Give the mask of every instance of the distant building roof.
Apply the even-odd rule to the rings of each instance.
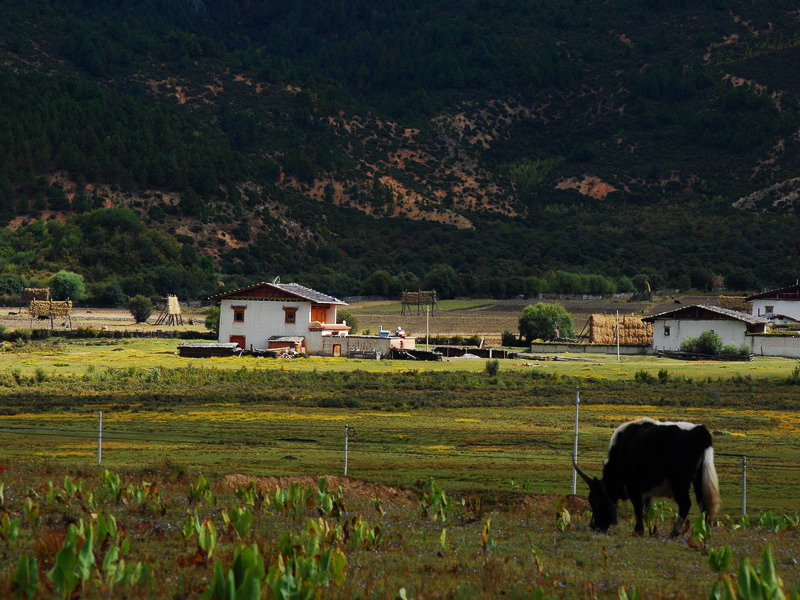
[[[790,316],[782,314],[775,314],[768,317],[771,322],[783,320],[783,321],[800,322],[800,319]]]
[[[744,322],[750,324],[767,324],[768,320],[762,317],[755,316],[737,311],[723,308],[711,305],[690,305],[680,308],[650,316],[644,317],[641,321],[648,322],[653,322],[660,319],[678,319],[683,318],[697,320],[701,320],[705,318],[716,319],[725,318]]]
[[[307,301],[320,304],[328,304],[347,305],[347,303],[336,298],[295,283],[270,283],[262,282],[251,286],[212,296],[210,300],[221,300],[227,298],[276,300],[288,298]]]
[[[782,288],[765,291],[761,293],[753,295],[747,297],[746,300],[751,301],[757,299],[795,300],[800,301],[800,283],[796,283],[796,284]]]

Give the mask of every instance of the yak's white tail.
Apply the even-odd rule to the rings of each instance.
[[[702,467],[702,499],[703,509],[706,513],[709,521],[713,519],[720,505],[720,498],[718,477],[715,468],[713,447],[709,446],[704,453]]]

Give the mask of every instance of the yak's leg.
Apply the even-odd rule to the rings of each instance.
[[[639,535],[643,535],[644,531],[643,519],[644,513],[644,500],[640,493],[630,493],[630,499],[634,509],[636,519],[635,528],[635,533]]]
[[[682,533],[683,526],[689,512],[691,505],[689,490],[688,485],[680,487],[681,491],[676,491],[674,495],[676,501],[678,505],[678,515],[671,534],[671,537],[676,537]]]

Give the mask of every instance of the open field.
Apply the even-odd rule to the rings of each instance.
[[[204,325],[205,309],[190,309],[183,306],[182,311],[183,325],[177,326],[155,325],[161,311],[157,307],[146,323],[136,323],[129,310],[122,308],[98,308],[76,307],[71,311],[71,328],[86,327],[111,331],[128,330],[151,330],[156,329],[173,330],[178,329],[188,331],[207,331]],[[0,324],[10,329],[33,328],[49,328],[49,319],[31,319],[27,307],[0,307]],[[67,323],[66,318],[62,317],[54,320],[54,327],[55,331],[67,329]]]
[[[275,361],[271,359],[236,357],[208,359],[184,358],[177,355],[178,339],[65,339],[52,338],[46,341],[0,352],[0,372],[30,374],[43,370],[48,377],[85,375],[87,371],[110,368],[190,368],[236,370],[240,369],[297,371],[301,372],[318,371],[330,372],[360,371],[393,373],[410,371],[481,372],[485,369],[485,359],[448,358],[440,362],[410,361],[381,361],[324,357]],[[603,380],[632,380],[638,371],[646,371],[655,377],[660,370],[665,370],[674,376],[697,379],[741,377],[758,378],[784,378],[791,374],[799,361],[775,357],[757,357],[753,362],[688,361],[642,356],[622,356],[619,361],[615,355],[581,353],[578,361],[507,359],[499,361],[502,371],[553,375]]]
[[[513,299],[507,300],[476,299],[472,300],[444,300],[439,302],[435,316],[426,318],[424,313],[401,316],[401,302],[384,301],[358,302],[346,308],[358,318],[360,329],[375,332],[381,327],[392,330],[399,325],[410,335],[417,337],[425,337],[426,325],[431,336],[474,335],[485,337],[488,343],[497,344],[503,331],[507,330],[518,335],[518,321],[525,306],[539,302],[535,299]],[[717,296],[685,296],[675,297],[667,296],[655,298],[653,302],[629,302],[623,299],[608,298],[604,299],[585,299],[544,300],[544,302],[562,304],[573,316],[576,334],[580,332],[590,315],[596,313],[613,314],[617,311],[622,315],[634,314],[643,316],[673,310],[677,298],[682,304],[717,303]]]
[[[233,471],[254,475],[301,475],[342,472],[345,424],[356,430],[349,442],[349,474],[360,479],[412,488],[417,482],[433,476],[453,491],[477,493],[496,502],[508,503],[523,490],[546,494],[570,493],[574,408],[567,406],[536,406],[508,408],[435,408],[403,411],[297,407],[227,403],[146,408],[87,403],[73,406],[69,412],[38,413],[5,409],[0,417],[0,451],[8,461],[21,462],[36,459],[52,464],[97,464],[99,410],[103,412],[102,464],[115,468],[152,464],[163,458],[220,476]],[[599,475],[611,431],[621,422],[642,416],[703,422],[715,433],[715,445],[726,512],[737,515],[740,509],[741,459],[728,454],[748,454],[753,471],[748,473],[748,508],[753,511],[800,512],[800,472],[794,467],[800,459],[800,416],[786,411],[600,405],[589,402],[582,406],[579,454],[585,469]]]
[[[0,567],[0,597],[19,590],[21,557],[35,557],[38,580],[31,597],[67,596],[54,569],[71,525],[85,523],[75,550],[95,545],[92,561],[73,567],[81,597],[196,597],[214,585],[216,560],[225,574],[246,545],[255,544],[265,569],[257,584],[264,598],[283,597],[274,591],[289,584],[285,573],[328,573],[306,583],[312,594],[333,598],[397,598],[402,587],[407,598],[618,598],[620,587],[643,598],[706,598],[718,577],[709,568],[704,546],[690,547],[694,532],[669,541],[672,503],[657,505],[654,537],[632,538],[631,506],[624,503],[622,523],[605,535],[590,531],[583,498],[570,496],[575,388],[581,393],[579,459],[586,471],[599,474],[611,432],[621,422],[642,416],[703,422],[713,431],[723,500],[721,520],[712,531],[707,548],[731,547],[734,569],[744,557],[759,564],[764,547],[770,546],[787,591],[800,586],[800,525],[780,515],[800,513],[800,377],[797,360],[758,358],[750,363],[689,362],[643,357],[591,356],[589,362],[502,360],[496,376],[485,373],[486,360],[454,359],[436,363],[334,359],[185,359],[176,355],[176,340],[49,339],[0,352],[0,474],[6,522],[0,513],[0,544],[7,567]],[[223,483],[234,473],[243,485],[249,477],[280,476],[283,488],[301,476],[306,483],[325,473],[344,487],[344,512],[338,516],[322,510],[317,490],[297,505],[276,503],[273,478],[262,482],[273,498],[256,507],[252,497]],[[450,499],[435,522],[436,505],[419,497],[432,477]],[[741,454],[748,455],[747,510],[751,522],[741,521]],[[91,527],[110,513],[122,533],[101,539]],[[110,551],[128,538],[124,565],[112,576]],[[355,429],[348,441],[348,476],[342,479],[346,425]],[[116,495],[103,468],[123,475]],[[102,465],[98,466],[99,411],[103,411]],[[554,508],[559,498],[566,498],[570,522]],[[208,542],[212,526],[216,548],[212,556],[199,545]],[[13,518],[20,522],[15,538],[10,537]],[[317,561],[325,555],[332,561],[324,570]],[[203,493],[199,473],[212,483]]]
[[[129,466],[151,462],[165,456],[221,474],[228,472],[299,474],[334,472],[341,467],[344,425],[349,423],[358,433],[352,441],[352,472],[372,481],[408,485],[432,475],[456,489],[498,495],[514,491],[511,481],[535,491],[562,494],[569,479],[574,397],[579,387],[582,399],[581,455],[598,472],[611,430],[621,421],[642,416],[705,422],[715,433],[718,453],[762,456],[748,484],[751,508],[800,511],[800,474],[785,471],[787,462],[800,460],[800,389],[794,360],[758,358],[749,363],[687,362],[647,357],[628,357],[619,362],[606,356],[583,362],[501,360],[498,376],[485,374],[485,360],[457,359],[436,363],[315,358],[290,360],[245,358],[187,359],[177,357],[173,340],[77,340],[60,343],[51,340],[0,354],[0,444],[6,456],[21,460],[34,456],[62,462],[93,462],[98,412],[103,411],[108,447],[105,458],[111,466]],[[737,497],[739,458],[719,458],[726,498]]]

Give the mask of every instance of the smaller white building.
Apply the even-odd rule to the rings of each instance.
[[[689,337],[698,337],[706,331],[712,331],[719,335],[725,345],[746,346],[752,349],[752,341],[747,335],[764,334],[769,322],[765,318],[710,305],[690,305],[660,314],[644,317],[642,321],[653,323],[653,349],[657,351],[679,351],[682,343]]]
[[[752,302],[752,315],[772,319],[777,317],[794,319],[796,321],[800,321],[800,282],[791,286],[767,291],[747,297],[746,300]]]
[[[218,337],[219,342],[234,342],[244,349],[265,349],[290,348],[310,354],[322,354],[325,348],[324,339],[330,337],[346,337],[350,329],[349,325],[337,323],[337,308],[348,304],[331,296],[294,283],[262,283],[217,295],[210,299],[220,301],[220,321]]]

